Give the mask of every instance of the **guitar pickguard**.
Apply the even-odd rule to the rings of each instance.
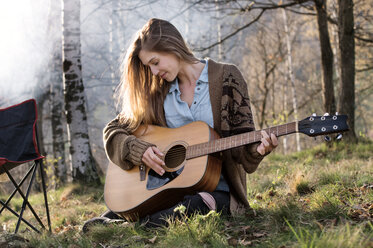
[[[155,170],[150,169],[148,174],[148,178],[146,186],[147,190],[153,190],[161,187],[165,185],[173,180],[178,176],[180,175],[184,168],[184,166],[179,169],[179,170],[172,172],[165,172],[162,177],[154,171]]]

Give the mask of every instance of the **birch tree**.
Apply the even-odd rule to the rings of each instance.
[[[282,10],[283,16],[284,21],[285,33],[287,48],[287,56],[288,70],[288,74],[289,80],[291,84],[292,96],[293,107],[294,113],[294,118],[296,122],[298,119],[298,110],[297,97],[295,85],[295,80],[293,71],[292,56],[292,50],[290,38],[289,30],[287,22],[287,17],[286,12],[283,8]],[[299,133],[296,133],[296,143],[297,151],[301,151]]]
[[[80,31],[80,0],[63,0],[63,76],[66,116],[68,127],[68,135],[70,146],[70,153],[73,171],[72,175],[74,181],[93,183],[99,184],[99,180],[94,159],[92,155],[89,140],[86,107],[86,100],[82,76],[81,54]]]
[[[61,1],[51,1],[49,13],[48,27],[49,37],[52,42],[51,54],[52,54],[50,61],[51,66],[50,79],[50,106],[51,118],[52,138],[54,163],[54,173],[58,187],[58,183],[65,184],[67,177],[67,168],[65,158],[64,129],[62,120],[64,99],[63,95],[62,62],[62,39],[61,24],[62,26],[61,17]]]

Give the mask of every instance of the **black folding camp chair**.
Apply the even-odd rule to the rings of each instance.
[[[36,100],[31,99],[21,103],[4,109],[0,109],[0,175],[6,173],[8,177],[13,184],[15,188],[6,201],[0,200],[0,216],[5,208],[19,218],[18,219],[15,230],[17,234],[22,220],[28,226],[37,232],[41,231],[23,218],[23,214],[27,206],[43,229],[46,229],[40,218],[31,205],[28,199],[35,177],[36,172],[39,167],[42,187],[43,192],[49,230],[51,232],[51,224],[48,205],[45,182],[43,174],[43,165],[42,160],[44,157],[39,152],[39,148],[36,125],[37,115]],[[18,184],[12,175],[11,169],[25,163],[31,165],[21,181]],[[11,201],[17,192],[23,199],[22,206],[18,214],[11,206]],[[21,186],[25,183],[26,185],[29,178],[26,193],[22,191]]]

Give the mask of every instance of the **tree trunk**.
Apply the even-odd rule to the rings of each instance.
[[[45,124],[44,119],[44,111],[43,113],[45,103],[49,97],[49,92],[47,91],[41,91],[37,97],[36,96],[37,108],[38,117],[37,122],[37,130],[36,130],[38,138],[39,152],[42,155],[47,156],[44,143],[43,124]],[[37,183],[34,184],[34,188],[37,192],[41,192],[42,190],[41,179],[40,174],[37,174],[36,181]],[[42,171],[43,175],[46,185],[48,185],[48,178],[46,172],[47,168],[46,158],[41,161],[44,165],[44,170]]]
[[[330,42],[328,27],[327,12],[327,5],[326,0],[315,0],[315,2],[317,13],[317,20],[318,24],[320,45],[321,53],[321,61],[323,73],[323,79],[322,83],[323,97],[324,109],[327,113],[334,114],[336,111],[334,90],[333,79],[333,54]]]
[[[284,116],[284,123],[287,123],[288,119],[287,101],[288,90],[287,83],[288,82],[287,77],[288,74],[284,73],[285,77],[284,83],[282,86],[282,94],[283,98],[282,107],[282,112]],[[287,154],[288,152],[288,144],[287,142],[288,138],[287,136],[283,136],[283,144],[284,154]]]
[[[222,37],[221,30],[220,12],[220,5],[218,4],[218,0],[215,0],[215,15],[216,19],[217,31],[218,46],[218,61],[222,61],[223,59],[223,44],[221,42]]]
[[[294,114],[294,118],[296,122],[298,119],[298,115],[297,98],[295,84],[295,80],[293,72],[292,57],[292,51],[290,39],[290,36],[288,28],[286,11],[282,8],[284,21],[285,29],[286,41],[287,45],[288,63],[288,73],[291,84],[293,104]],[[300,142],[300,138],[299,133],[296,133],[296,145],[297,151],[301,151]]]
[[[49,20],[49,36],[53,42],[51,64],[50,69],[51,67],[50,80],[51,86],[50,90],[51,96],[51,102],[50,106],[51,116],[51,122],[52,134],[54,174],[56,179],[56,186],[58,187],[60,183],[65,184],[67,177],[67,170],[65,158],[65,154],[64,133],[62,117],[64,115],[63,104],[63,83],[62,74],[63,76],[62,67],[62,53],[61,10],[61,1],[51,1]]]
[[[354,112],[355,108],[355,52],[354,29],[353,2],[352,0],[338,0],[339,6],[338,24],[339,30],[339,42],[341,74],[341,85],[340,100],[338,112],[342,114],[348,114],[348,122],[350,130],[347,134],[347,138],[351,141],[356,141],[356,137],[354,129],[355,127],[355,116]]]
[[[73,171],[73,181],[88,183],[94,183],[99,184],[100,182],[96,169],[95,161],[92,155],[89,141],[88,128],[86,109],[86,99],[82,77],[81,55],[80,32],[80,0],[63,0],[63,76],[65,95],[65,104],[66,116],[68,127],[68,136],[70,144],[70,153]]]
[[[336,95],[336,105],[340,104],[339,103],[339,97],[338,90],[337,90],[340,84],[340,61],[339,63],[340,56],[339,52],[338,29],[338,25],[332,25],[332,39],[334,43],[332,47],[334,56],[334,59],[333,64],[334,62],[335,81],[334,85],[337,86],[335,90],[336,92],[335,97]],[[331,4],[329,8],[331,11],[331,17],[336,20],[338,19],[337,6],[337,0],[332,0]],[[339,108],[337,105],[336,107],[337,111]]]

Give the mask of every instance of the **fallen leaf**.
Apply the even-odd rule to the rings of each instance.
[[[247,230],[251,228],[251,226],[241,226],[241,229],[246,232]]]
[[[154,244],[156,242],[157,238],[157,236],[152,237],[154,238],[148,239],[149,243]]]
[[[234,223],[232,222],[225,221],[224,224],[226,227],[230,227],[234,225]]]
[[[252,241],[249,241],[243,240],[239,243],[244,246],[251,246],[252,245]]]
[[[232,237],[233,238],[229,238],[228,240],[228,244],[231,246],[237,246],[238,244],[238,240],[237,239]]]
[[[146,241],[146,239],[140,236],[132,236],[132,239],[136,242],[142,242]]]
[[[261,233],[255,233],[251,234],[256,238],[260,238],[263,237],[267,235],[267,233],[263,232]]]

